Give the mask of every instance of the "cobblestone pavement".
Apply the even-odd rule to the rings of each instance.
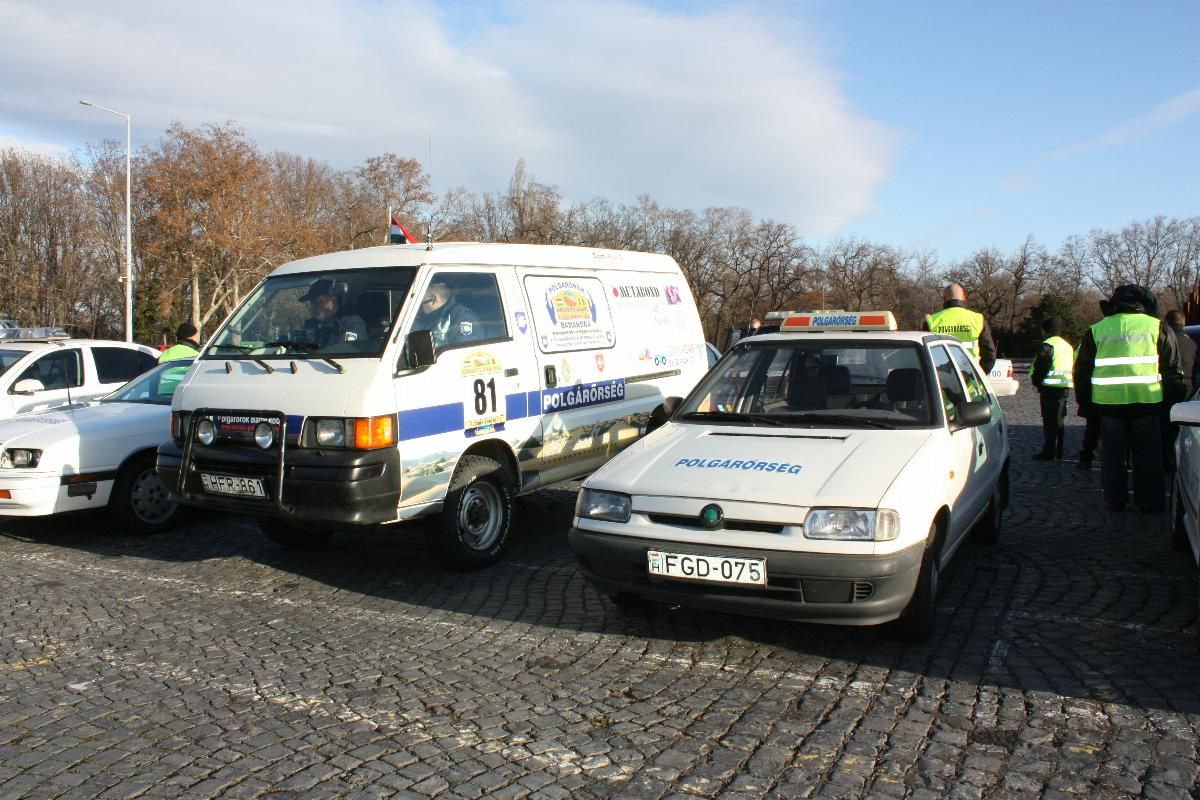
[[[1170,549],[1166,516],[1101,512],[1098,473],[1028,459],[1040,445],[1036,398],[1027,387],[1006,401],[1014,447],[1012,504],[998,546],[967,545],[945,577],[935,641],[925,645],[902,644],[887,630],[794,625],[673,608],[627,615],[585,586],[564,543],[574,492],[546,491],[523,501],[516,545],[503,565],[467,576],[440,571],[422,541],[405,532],[340,534],[319,554],[282,552],[239,517],[194,517],[176,533],[147,539],[107,533],[101,517],[0,521],[0,798],[31,797],[650,797],[1197,797],[1200,684],[1196,647],[1197,575],[1187,557]],[[1074,418],[1067,448],[1074,454],[1082,432]]]

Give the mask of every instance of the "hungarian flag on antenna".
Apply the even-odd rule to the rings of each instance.
[[[418,242],[399,222],[393,213],[390,220],[390,231],[389,242],[395,244],[416,244]]]

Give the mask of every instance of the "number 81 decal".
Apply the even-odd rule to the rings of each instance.
[[[467,354],[461,364],[461,375],[464,380],[464,434],[469,437],[482,435],[503,429],[505,418],[503,383],[496,385],[502,372],[500,362],[489,353],[481,351]]]

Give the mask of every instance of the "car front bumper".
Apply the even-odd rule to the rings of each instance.
[[[59,474],[42,473],[31,475],[6,474],[0,477],[0,493],[7,492],[9,497],[0,497],[0,516],[37,517],[72,511],[103,507],[107,504],[112,486],[112,479],[71,484]]]
[[[893,554],[864,556],[697,545],[596,532],[572,527],[567,537],[586,579],[604,594],[631,593],[656,602],[796,621],[848,625],[874,625],[897,619],[908,604],[917,581],[924,544],[917,544]],[[649,575],[646,556],[649,549],[697,555],[766,559],[767,586],[703,582]]]

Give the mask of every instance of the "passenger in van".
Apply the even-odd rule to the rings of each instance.
[[[361,317],[343,310],[341,298],[336,291],[332,281],[325,279],[317,279],[299,300],[308,303],[311,316],[304,324],[303,328],[310,341],[321,347],[326,347],[337,343],[359,341],[367,338],[366,326]]]
[[[451,291],[445,282],[436,279],[428,288],[421,303],[419,313],[414,323],[414,330],[432,330],[435,347],[440,347],[481,337],[481,323],[477,314],[451,296]]]

